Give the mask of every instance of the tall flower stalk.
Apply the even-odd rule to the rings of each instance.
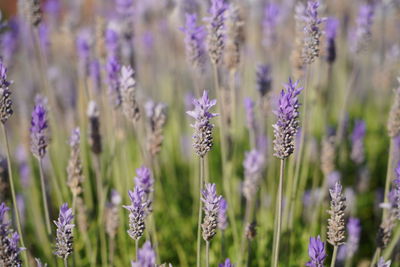
[[[276,203],[276,218],[274,230],[273,256],[272,265],[274,267],[278,266],[279,258],[279,252],[280,238],[282,214],[283,184],[284,177],[285,161],[294,151],[295,140],[296,134],[299,128],[299,109],[300,105],[298,99],[299,94],[303,88],[301,87],[297,88],[298,82],[293,83],[291,79],[289,79],[289,83],[285,85],[285,89],[282,90],[280,96],[277,110],[274,112],[278,120],[273,126],[275,139],[274,142],[274,156],[280,159],[280,171],[278,191]]]
[[[57,227],[57,232],[55,248],[54,254],[63,259],[65,267],[69,266],[67,261],[68,256],[72,254],[73,250],[73,235],[72,231],[75,226],[72,222],[73,218],[74,218],[72,209],[68,207],[68,203],[65,203],[61,206],[59,216],[57,221],[54,221],[54,223]]]
[[[195,123],[191,125],[195,130],[193,137],[193,146],[196,153],[199,157],[200,161],[200,174],[199,181],[200,195],[200,199],[202,197],[201,193],[203,188],[205,172],[204,159],[207,153],[211,150],[213,143],[212,131],[214,126],[209,120],[219,114],[209,112],[211,108],[216,105],[216,100],[210,100],[208,96],[208,92],[204,90],[202,98],[197,99],[193,99],[194,110],[191,111],[187,111],[187,114],[195,119]],[[201,227],[202,203],[200,200],[199,204],[198,222],[197,243],[197,267],[199,267],[201,263]]]

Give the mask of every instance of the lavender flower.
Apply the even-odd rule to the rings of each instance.
[[[328,238],[328,242],[334,246],[338,246],[344,243],[345,235],[345,225],[344,218],[345,214],[344,211],[346,207],[346,200],[342,192],[342,186],[338,181],[333,188],[329,190],[331,197],[330,210],[327,212],[330,214],[330,218],[328,220],[328,230],[327,234]]]
[[[11,91],[9,88],[9,84],[10,86],[11,82],[7,80],[7,69],[3,63],[1,59],[0,60],[0,121],[4,124],[9,118],[13,113],[11,95]]]
[[[257,90],[259,93],[261,97],[267,96],[271,91],[272,87],[272,81],[271,66],[266,64],[264,65],[260,65],[257,67],[256,74],[257,80],[256,78],[257,84]]]
[[[80,128],[75,128],[72,132],[70,139],[70,145],[71,149],[70,156],[67,168],[67,175],[68,173],[67,183],[73,195],[76,196],[82,192],[82,185],[84,177],[83,176],[83,169],[81,160],[80,155]]]
[[[210,100],[208,96],[208,92],[204,90],[202,98],[197,99],[193,99],[194,110],[185,112],[195,119],[195,123],[190,125],[196,130],[193,136],[194,141],[193,145],[196,153],[201,157],[204,157],[211,148],[213,144],[212,131],[214,125],[210,123],[210,119],[218,115],[214,113],[208,111],[216,104],[216,100]]]
[[[108,80],[109,93],[111,97],[112,104],[114,108],[118,108],[121,104],[122,100],[121,91],[121,86],[120,82],[119,75],[121,68],[120,64],[116,57],[109,57],[107,63],[106,68]]]
[[[246,152],[245,159],[243,163],[244,168],[245,172],[245,180],[243,186],[243,191],[245,198],[249,201],[253,199],[256,194],[263,169],[264,165],[264,156],[259,152],[255,148],[249,152]]]
[[[281,159],[284,159],[290,156],[294,152],[295,137],[299,127],[299,105],[298,96],[303,88],[297,88],[298,82],[293,83],[291,79],[289,79],[289,83],[284,86],[286,90],[282,90],[279,101],[279,105],[278,109],[274,112],[278,119],[275,125],[273,125],[275,138],[274,143],[275,156]]]
[[[145,219],[146,215],[145,210],[147,203],[144,201],[143,196],[144,192],[139,186],[135,186],[134,191],[128,191],[131,202],[131,205],[127,206],[122,206],[129,211],[129,229],[127,232],[132,239],[137,240],[141,238],[144,232],[145,228]]]
[[[123,66],[121,70],[118,84],[120,85],[120,90],[122,101],[122,109],[127,119],[133,122],[137,122],[140,117],[140,112],[139,105],[136,99],[136,82],[133,77],[134,73],[133,69],[129,66]]]
[[[348,222],[347,224],[348,238],[346,243],[346,247],[347,257],[352,258],[357,250],[358,250],[361,232],[361,230],[360,219],[350,217]]]
[[[365,4],[360,6],[358,16],[356,20],[356,24],[357,24],[355,32],[352,39],[353,40],[352,47],[353,52],[357,53],[365,49],[367,46],[371,37],[371,29],[373,21],[374,13],[374,7],[370,4]]]
[[[100,130],[99,111],[96,102],[92,101],[90,101],[88,105],[87,116],[88,114],[89,122],[89,144],[93,153],[96,154],[100,154],[102,151],[102,146]]]
[[[204,204],[204,208],[205,215],[204,220],[202,226],[203,231],[202,235],[204,240],[208,242],[215,236],[218,223],[218,217],[220,208],[220,204],[221,196],[217,196],[216,191],[216,184],[205,184],[205,188],[202,192],[202,196],[201,200]]]
[[[134,267],[152,267],[156,266],[156,256],[155,252],[152,247],[150,242],[148,241],[146,241],[143,245],[141,249],[138,250],[138,254],[137,257],[138,257],[137,261],[134,262],[133,261],[131,266]]]
[[[83,71],[84,76],[88,75],[89,67],[90,55],[91,43],[90,36],[91,34],[88,29],[82,29],[78,34],[77,38],[76,39],[76,44],[77,54],[79,58],[79,63],[81,71]]]
[[[328,63],[332,64],[336,59],[336,46],[335,42],[337,31],[339,25],[339,21],[335,18],[331,17],[326,20],[325,28],[326,42],[326,56],[325,58]]]
[[[392,138],[399,136],[400,132],[400,86],[398,88],[394,90],[395,95],[394,97],[394,101],[393,103],[390,111],[389,116],[387,127],[389,136]],[[400,84],[400,77],[397,78],[399,83]]]
[[[390,210],[391,216],[392,216],[398,220],[400,220],[400,160],[396,169],[395,168],[396,178],[392,184],[392,188],[389,195],[390,204]]]
[[[357,120],[355,124],[351,139],[352,139],[352,144],[351,159],[357,164],[362,164],[365,158],[364,147],[364,139],[366,131],[366,125],[364,121],[360,120]]]
[[[162,145],[164,138],[164,127],[166,123],[167,119],[167,106],[163,103],[156,103],[152,101],[148,101],[146,104],[146,114],[149,120],[149,130],[150,132],[148,136],[147,143],[148,150],[151,156],[156,156],[161,150]]]
[[[241,37],[241,33],[243,25],[243,21],[240,15],[239,8],[234,4],[230,4],[228,9],[226,22],[225,33],[224,57],[225,66],[226,66],[228,70],[236,70],[240,62],[240,55]]]
[[[229,258],[227,258],[223,263],[219,264],[219,267],[234,267],[234,266],[231,262]]]
[[[246,117],[247,126],[250,131],[254,131],[256,128],[256,124],[254,110],[255,105],[254,101],[250,98],[245,98],[244,102]]]
[[[89,73],[92,85],[93,91],[96,93],[100,93],[102,85],[101,76],[100,64],[98,60],[96,60],[96,59],[92,61],[89,66]]]
[[[380,257],[379,261],[377,263],[377,267],[389,267],[391,266],[391,262],[390,260],[385,262],[385,259],[382,257]]]
[[[61,258],[66,259],[73,251],[73,238],[72,231],[75,225],[71,223],[74,217],[72,213],[72,209],[69,208],[67,203],[65,203],[61,206],[59,215],[58,220],[54,222],[57,227],[56,246],[54,254]]]
[[[10,228],[10,223],[6,221],[6,214],[9,210],[5,203],[1,203],[0,206],[0,266],[14,266],[18,267],[22,266],[22,262],[19,256],[20,252],[25,249],[18,247],[19,239],[19,235]]]
[[[198,70],[202,71],[204,67],[205,54],[204,39],[206,35],[205,28],[202,26],[197,26],[197,14],[186,14],[186,20],[185,27],[180,29],[185,33],[185,40],[184,38],[186,49],[186,55],[188,60],[192,67]]]
[[[154,180],[150,169],[144,166],[141,167],[136,169],[136,175],[138,175],[134,178],[136,186],[139,186],[140,188],[143,192],[143,198],[145,203],[147,203],[146,212],[149,213],[152,211],[152,193],[154,190]]]
[[[305,10],[304,18],[305,23],[304,34],[305,34],[302,55],[303,60],[305,64],[310,64],[315,61],[315,58],[319,57],[319,46],[321,34],[321,30],[319,26],[325,19],[318,17],[318,13],[319,1],[307,1],[307,7]]]
[[[114,29],[108,28],[107,28],[105,32],[105,44],[107,52],[108,58],[111,59],[113,58],[118,59],[120,58],[120,39],[119,35]]]
[[[228,206],[227,201],[222,197],[221,197],[219,205],[218,222],[218,228],[223,231],[227,228],[228,224],[227,212]]]
[[[265,7],[264,12],[264,16],[262,24],[263,28],[263,45],[267,48],[269,48],[276,44],[277,36],[277,26],[280,20],[281,11],[281,7],[276,3],[272,3],[268,2]]]
[[[47,151],[47,147],[49,143],[48,130],[48,126],[47,111],[45,105],[46,100],[40,97],[36,97],[36,104],[32,113],[31,126],[30,130],[31,144],[31,150],[34,156],[40,159],[44,157]]]
[[[317,238],[311,237],[310,240],[309,245],[308,252],[310,259],[310,260],[306,265],[306,266],[313,267],[322,267],[324,266],[324,262],[327,255],[325,251],[325,243],[321,241],[320,236],[315,237]]]
[[[207,28],[208,29],[207,44],[208,52],[212,63],[216,65],[220,62],[222,54],[224,47],[224,37],[225,39],[224,33],[225,13],[227,9],[227,6],[224,0],[211,0],[211,7],[209,13],[210,17],[206,18],[208,23]]]

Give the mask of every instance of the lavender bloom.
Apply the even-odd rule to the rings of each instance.
[[[352,139],[352,144],[351,159],[357,164],[362,164],[365,158],[364,147],[364,139],[366,131],[366,125],[364,121],[361,120],[357,120],[355,124],[351,139]]]
[[[72,231],[75,225],[71,223],[74,217],[72,213],[72,209],[68,207],[68,203],[65,203],[61,206],[59,215],[58,220],[54,222],[57,227],[56,246],[54,254],[61,258],[66,259],[73,251],[73,238]]]
[[[331,17],[326,20],[325,28],[326,42],[326,56],[325,58],[328,63],[332,64],[336,59],[336,46],[335,41],[339,24],[339,23],[338,19]]]
[[[315,58],[319,57],[319,46],[321,34],[321,30],[319,26],[325,19],[318,17],[318,13],[319,1],[307,1],[307,8],[305,9],[304,18],[303,18],[305,22],[304,33],[305,34],[303,47],[302,56],[304,63],[309,64],[315,61]]]
[[[240,50],[242,39],[241,35],[244,22],[243,21],[237,5],[232,3],[228,7],[226,14],[226,21],[224,29],[225,38],[224,51],[224,61],[225,65],[228,70],[233,71],[237,69],[240,62]]]
[[[197,26],[197,14],[186,14],[186,21],[185,26],[180,29],[185,33],[185,40],[184,38],[186,49],[186,55],[188,60],[192,67],[198,70],[202,71],[204,68],[205,51],[204,44],[204,39],[206,35],[205,28],[202,26]]]
[[[295,137],[299,127],[299,105],[298,96],[303,88],[297,88],[298,82],[293,83],[291,79],[289,79],[289,83],[284,86],[286,90],[282,90],[279,101],[279,105],[278,109],[274,112],[278,119],[275,125],[273,125],[275,138],[274,143],[275,156],[281,159],[285,159],[291,155],[294,151]]]
[[[224,31],[225,13],[227,9],[227,6],[224,0],[211,0],[211,7],[209,13],[210,17],[206,18],[208,23],[207,28],[208,29],[207,44],[208,52],[212,63],[216,65],[220,62],[222,54],[224,47]]]
[[[193,136],[194,141],[193,145],[196,153],[201,157],[204,157],[208,151],[210,151],[213,144],[212,131],[214,125],[210,123],[210,119],[218,115],[209,111],[216,103],[216,99],[210,100],[207,91],[204,91],[202,97],[198,99],[193,99],[194,110],[185,112],[195,119],[195,123],[190,125],[196,130]]]
[[[9,30],[4,32],[0,35],[0,54],[1,54],[4,61],[5,62],[9,64],[12,62],[12,58],[17,48],[19,34],[20,30],[19,29],[19,24],[16,19],[11,19],[7,24],[9,28]]]
[[[347,224],[348,238],[346,243],[346,247],[347,257],[352,258],[357,250],[358,250],[361,232],[361,230],[360,219],[350,217],[348,222]]]
[[[306,265],[306,266],[313,267],[322,267],[324,266],[324,262],[327,255],[325,251],[325,243],[321,241],[320,236],[315,237],[317,238],[311,237],[310,240],[309,245],[308,252],[310,259],[310,260]]]
[[[249,200],[253,199],[257,191],[260,178],[263,170],[264,164],[264,156],[259,152],[255,148],[249,152],[246,152],[245,159],[243,163],[244,168],[245,172],[245,180],[243,184],[243,192],[246,199]]]
[[[89,66],[89,74],[91,79],[93,91],[96,93],[100,93],[102,85],[101,80],[101,75],[100,64],[98,60],[96,59],[92,61],[91,62]]]
[[[154,190],[154,180],[150,169],[144,166],[141,167],[137,169],[136,170],[136,175],[138,175],[134,178],[136,186],[139,186],[140,188],[143,192],[144,202],[146,202],[147,203],[146,212],[150,213],[152,210],[152,197],[151,195]]]
[[[140,117],[140,112],[139,105],[136,99],[136,82],[133,77],[134,73],[133,69],[129,66],[122,66],[121,73],[119,78],[120,94],[121,94],[122,108],[123,112],[127,119],[133,122],[137,122]]]
[[[371,29],[373,21],[374,13],[374,7],[370,4],[365,4],[360,6],[358,16],[356,20],[356,24],[357,24],[355,32],[353,33],[353,37],[352,50],[357,53],[365,49],[371,37]]]
[[[25,249],[18,247],[19,239],[19,235],[10,228],[10,223],[6,221],[6,214],[9,210],[5,203],[1,203],[0,206],[0,266],[14,266],[18,267],[22,266],[22,262],[19,256],[20,252]]]
[[[101,139],[100,128],[99,111],[96,102],[92,101],[90,101],[88,105],[87,116],[88,114],[89,122],[89,141],[88,141],[92,151],[95,154],[100,154],[102,151],[102,144]]]
[[[389,267],[391,266],[391,262],[390,260],[385,262],[385,259],[382,257],[380,257],[379,261],[377,263],[377,267]]]
[[[30,130],[31,144],[31,150],[34,156],[40,159],[44,157],[47,151],[47,147],[49,142],[48,132],[48,128],[47,111],[45,105],[46,100],[40,97],[36,97],[36,104],[32,113],[31,126]]]
[[[112,102],[112,106],[113,104],[114,108],[118,108],[121,104],[122,103],[121,88],[120,82],[119,75],[121,68],[121,66],[119,62],[116,57],[112,57],[108,59],[106,67],[107,75],[108,79],[109,93],[111,96]]]
[[[227,258],[223,263],[219,264],[219,266],[217,267],[234,267],[234,266],[231,262],[229,258]]]
[[[345,214],[344,211],[346,207],[346,200],[342,192],[342,186],[338,181],[333,188],[329,190],[331,197],[330,210],[327,212],[330,214],[330,218],[328,220],[328,230],[327,234],[328,238],[328,242],[334,246],[338,246],[344,243],[345,235],[345,225],[344,218]]]
[[[279,22],[281,13],[281,8],[278,4],[274,3],[267,3],[264,10],[264,16],[262,24],[263,28],[263,45],[268,48],[272,47],[276,42],[277,37],[277,33],[276,28]]]
[[[400,135],[400,86],[398,88],[394,90],[395,95],[394,97],[394,101],[391,108],[389,115],[388,123],[387,125],[388,133],[391,138],[395,138]],[[399,83],[400,84],[400,77],[397,78]]]
[[[129,229],[127,232],[132,239],[137,240],[141,238],[144,232],[145,228],[145,219],[146,215],[145,210],[147,203],[143,200],[143,196],[144,192],[139,186],[135,186],[134,191],[128,191],[131,202],[131,205],[127,206],[122,206],[129,211]]]
[[[115,4],[116,10],[120,15],[126,16],[131,15],[134,11],[134,1],[132,0],[115,0]]]
[[[110,28],[107,28],[105,32],[105,44],[107,52],[108,58],[120,58],[119,53],[120,55],[120,43],[119,38],[120,40],[118,33],[114,30]]]
[[[77,36],[76,43],[77,54],[79,58],[79,63],[81,71],[83,71],[83,75],[85,76],[88,74],[89,70],[90,52],[91,46],[90,33],[88,29],[82,29],[78,34]]]
[[[246,117],[247,126],[250,131],[254,131],[256,128],[256,124],[254,110],[255,105],[254,101],[250,98],[245,98],[244,102]]]
[[[83,174],[83,169],[81,160],[80,155],[80,128],[75,128],[72,132],[70,139],[70,145],[71,149],[70,156],[67,168],[67,184],[71,191],[74,196],[79,195],[82,191],[82,184],[84,179]]]
[[[10,117],[13,113],[11,95],[11,90],[9,89],[9,85],[13,82],[8,81],[7,78],[7,69],[3,63],[0,58],[0,121],[4,124]]]
[[[220,201],[223,196],[217,196],[216,189],[216,184],[205,184],[205,188],[202,192],[202,196],[201,200],[204,204],[204,207],[203,207],[205,214],[204,220],[202,226],[203,231],[202,235],[204,240],[208,242],[215,236],[218,223],[218,218],[220,207]]]
[[[257,67],[256,74],[257,80],[256,78],[257,84],[257,91],[260,93],[261,97],[267,96],[267,94],[271,91],[272,87],[272,82],[271,67],[272,66],[264,64],[266,65],[260,65]]]
[[[396,169],[395,168],[396,178],[392,184],[392,188],[389,194],[390,208],[391,206],[390,211],[392,215],[396,219],[400,220],[400,160]]]
[[[228,224],[227,211],[228,207],[227,202],[223,197],[221,197],[219,205],[220,205],[219,209],[218,218],[218,228],[223,231],[227,228]]]
[[[162,145],[164,138],[164,127],[166,123],[167,119],[167,106],[163,103],[156,103],[153,101],[148,101],[145,106],[146,112],[149,122],[149,128],[150,132],[147,138],[147,148],[149,152],[152,157],[156,156],[161,150]]]
[[[156,266],[156,256],[155,252],[152,247],[150,242],[148,241],[146,241],[143,245],[141,249],[138,250],[138,254],[137,256],[138,258],[136,262],[132,262],[131,265],[133,267],[152,267]]]
[[[43,8],[45,13],[50,15],[55,19],[59,18],[61,9],[61,5],[60,0],[50,0],[46,1]]]

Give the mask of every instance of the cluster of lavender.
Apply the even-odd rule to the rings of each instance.
[[[9,210],[5,203],[1,203],[0,206],[0,266],[15,266],[17,267],[22,266],[22,262],[20,258],[20,252],[25,249],[19,247],[19,237],[18,233],[14,232],[10,226],[10,222],[6,221],[7,212]]]

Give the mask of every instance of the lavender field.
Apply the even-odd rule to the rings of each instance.
[[[400,267],[400,1],[394,0],[130,0],[0,0],[0,267],[89,266],[175,267],[181,266],[212,267],[279,266]]]

